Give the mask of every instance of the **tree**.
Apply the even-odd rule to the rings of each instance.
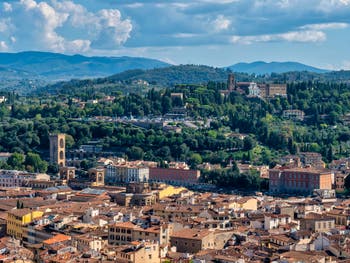
[[[327,152],[327,158],[329,162],[332,162],[333,160],[333,152],[332,145],[330,145]]]
[[[252,150],[255,147],[256,143],[254,139],[249,136],[246,136],[243,141],[243,150],[248,151]]]
[[[162,103],[161,101],[162,109],[162,113],[165,114],[169,112],[171,110],[172,106],[172,102],[170,98],[170,97],[164,95],[162,98]]]
[[[69,149],[73,147],[75,143],[74,139],[71,135],[67,134],[65,136],[66,148]]]
[[[25,158],[23,154],[19,153],[15,152],[17,153],[14,153],[8,158],[7,163],[9,165],[13,168],[11,169],[20,170],[24,170],[24,162]]]
[[[202,159],[201,155],[197,153],[192,153],[194,154],[191,154],[189,161],[189,163],[192,169],[196,169],[198,164],[201,164],[202,163]]]
[[[126,152],[127,155],[129,159],[134,160],[142,160],[144,156],[144,152],[142,148],[135,146],[131,146],[133,147],[128,148]]]
[[[350,174],[348,174],[345,178],[344,182],[344,186],[347,191],[350,191]]]
[[[59,172],[59,168],[58,164],[54,163],[50,163],[48,166],[48,168],[47,172],[51,174],[57,174]]]
[[[46,161],[43,161],[39,155],[34,153],[28,153],[26,156],[25,161],[26,169],[31,172],[39,172],[44,173],[47,171],[48,165]]]

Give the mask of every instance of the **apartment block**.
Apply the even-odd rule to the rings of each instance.
[[[168,183],[168,184],[185,186],[189,185],[193,185],[198,183],[200,175],[200,171],[198,170],[177,169],[167,168],[149,168],[149,181]]]
[[[149,168],[144,166],[139,167],[141,166],[121,165],[107,165],[106,168],[106,182],[117,183],[142,182],[148,182],[149,176]]]
[[[172,228],[170,224],[164,225],[158,225],[147,227],[143,227],[136,225],[131,222],[122,222],[110,225],[108,230],[108,243],[111,245],[122,245],[129,244],[134,241],[142,240],[146,240],[156,242],[161,245],[169,243],[169,237],[172,232]]]
[[[0,170],[0,187],[21,187],[28,184],[28,182],[33,181],[40,181],[49,182],[50,180],[50,176],[46,174],[36,173],[29,173],[24,171],[8,170]]]
[[[7,234],[16,238],[22,240],[24,231],[23,227],[30,223],[35,219],[41,217],[44,213],[40,211],[35,211],[28,209],[15,209],[7,212]]]
[[[315,189],[332,189],[332,172],[326,169],[302,168],[287,168],[279,167],[281,168],[269,169],[269,189],[271,193],[302,194],[312,194]]]
[[[220,249],[224,248],[225,244],[231,239],[234,232],[225,230],[225,231],[218,230],[198,229],[184,229],[180,231],[177,231],[171,235],[170,240],[171,246],[175,246],[177,248],[177,252],[186,253],[197,253],[202,250],[211,249]]]

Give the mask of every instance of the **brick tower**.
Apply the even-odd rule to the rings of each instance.
[[[50,163],[55,163],[59,165],[61,167],[65,166],[66,161],[65,156],[65,134],[50,134],[50,138],[49,136],[50,142]]]

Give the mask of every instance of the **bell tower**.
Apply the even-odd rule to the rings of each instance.
[[[61,167],[65,166],[66,162],[65,155],[65,134],[50,134],[49,140],[50,138],[50,163],[55,163],[59,165],[59,167]]]
[[[231,72],[228,76],[227,84],[227,88],[229,91],[233,91],[235,87],[235,80],[233,72],[232,74]]]

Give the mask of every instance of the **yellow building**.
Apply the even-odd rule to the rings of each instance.
[[[44,213],[40,211],[33,211],[29,209],[15,209],[13,210],[8,211],[7,219],[6,224],[7,222],[7,234],[21,240],[23,237],[23,226],[24,226],[30,223],[35,219],[41,217]]]
[[[116,254],[113,256],[114,262],[137,263],[147,262],[148,263],[157,263],[161,262],[160,253],[160,248],[158,242],[146,241],[141,242],[135,241],[128,245],[120,246],[116,247],[112,253]]]
[[[256,199],[252,197],[243,197],[233,201],[229,206],[230,209],[239,210],[251,210],[256,211],[258,207],[258,204],[257,199]]]
[[[169,185],[163,185],[165,186],[160,188],[158,192],[158,200],[161,200],[168,197],[179,194],[183,191],[187,190],[186,188],[182,187],[176,187]]]

